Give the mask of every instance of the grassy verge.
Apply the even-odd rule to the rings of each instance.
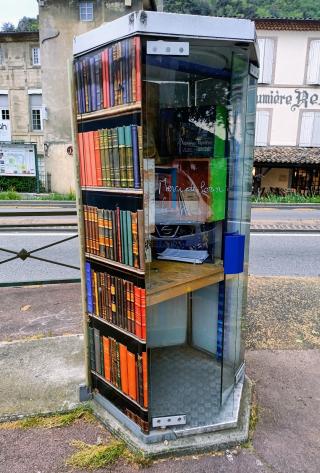
[[[81,406],[69,412],[61,414],[55,414],[47,416],[38,416],[28,417],[20,420],[9,422],[0,423],[0,429],[15,429],[22,428],[20,429],[39,428],[51,428],[64,427],[69,425],[75,422],[80,419],[86,420],[88,422],[94,422],[95,418],[92,412],[92,409],[87,406]]]
[[[30,195],[27,200],[34,201],[34,200],[39,201],[75,201],[76,197],[75,192],[71,191],[66,194],[55,193],[45,194]],[[13,190],[6,191],[0,192],[0,200],[24,200],[23,195]]]
[[[298,194],[289,194],[285,196],[281,196],[273,195],[270,194],[262,197],[252,196],[252,202],[255,203],[320,203],[320,195],[308,196],[306,196]]]
[[[107,467],[121,458],[125,462],[136,466],[145,467],[151,465],[151,460],[147,458],[140,453],[134,453],[128,450],[124,442],[122,441],[114,440],[106,445],[89,444],[76,440],[70,443],[76,450],[66,461],[66,465],[75,468],[92,470]]]

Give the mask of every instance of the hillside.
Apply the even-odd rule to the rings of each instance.
[[[164,0],[164,10],[170,12],[190,13],[195,14],[249,18],[273,17],[280,18],[305,18],[320,19],[320,0],[230,0]]]

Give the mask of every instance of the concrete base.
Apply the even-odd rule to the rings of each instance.
[[[1,374],[0,393],[0,421],[9,420],[26,416],[69,410],[79,405],[79,384],[84,383],[83,350],[83,337],[79,335],[57,337],[0,343],[0,370]]]
[[[171,430],[169,438],[161,442],[151,443],[145,443],[141,436],[134,435],[130,429],[118,420],[111,414],[96,400],[92,401],[92,405],[97,418],[104,423],[109,430],[116,436],[124,440],[131,449],[141,451],[145,456],[152,457],[163,457],[173,455],[180,455],[197,453],[218,450],[230,447],[246,441],[248,439],[252,382],[246,377],[244,382],[237,425],[233,428],[181,437],[173,436]]]

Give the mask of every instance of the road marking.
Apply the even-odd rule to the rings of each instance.
[[[6,232],[0,232],[0,239],[3,234],[4,237],[11,236],[72,236],[72,232],[63,232],[51,233],[47,232],[45,233],[21,232],[12,233]],[[77,233],[73,234],[76,235],[77,235]]]
[[[313,237],[318,237],[320,236],[320,232],[318,233],[306,233],[308,232],[302,233],[289,232],[279,233],[281,232],[277,233],[265,232],[267,233],[260,232],[256,232],[252,231],[251,230],[250,235],[266,237],[273,236],[281,237],[285,237],[287,238],[293,236]]]

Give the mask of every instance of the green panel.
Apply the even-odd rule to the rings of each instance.
[[[216,108],[215,130],[214,147],[214,158],[224,158],[225,156],[226,135],[227,135],[226,131],[227,127],[227,108],[221,105],[217,105]]]
[[[214,221],[222,220],[225,218],[226,190],[227,166],[227,160],[224,158],[213,158],[210,162],[210,177],[211,203],[211,207],[212,213],[211,220]]]

